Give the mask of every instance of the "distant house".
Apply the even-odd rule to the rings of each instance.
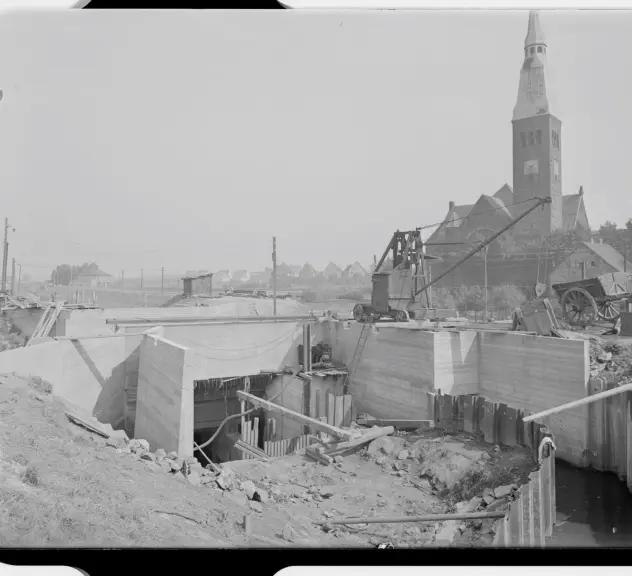
[[[343,272],[340,267],[335,264],[330,262],[323,271],[323,275],[329,280],[333,281],[340,280]]]
[[[72,283],[73,286],[77,286],[93,288],[107,288],[111,281],[112,276],[109,274],[97,268],[93,273],[86,273],[78,274],[73,278]]]
[[[288,267],[290,271],[290,277],[296,278],[300,277],[300,274],[302,267],[298,265],[288,265]]]
[[[627,272],[632,274],[632,264],[628,259],[626,263],[622,254],[609,244],[585,242],[584,240],[579,248],[568,255],[566,259],[553,270],[549,277],[550,285],[595,277],[605,274],[619,272]]]
[[[299,276],[302,279],[311,279],[317,276],[319,274],[318,273],[311,264],[307,263],[300,269]]]
[[[248,282],[251,278],[251,277],[250,273],[246,270],[238,270],[232,273],[232,282],[235,283],[243,283]]]
[[[214,275],[216,285],[221,285],[223,286],[229,284],[231,280],[231,274],[229,270],[219,270]]]
[[[185,296],[200,295],[212,295],[212,281],[213,273],[206,273],[204,274],[190,277],[186,276],[183,279],[183,292]]]
[[[291,277],[292,275],[292,270],[290,266],[284,263],[282,263],[276,266],[276,273],[278,277]]]
[[[342,275],[343,278],[347,280],[361,280],[367,276],[367,271],[358,261],[346,267]]]

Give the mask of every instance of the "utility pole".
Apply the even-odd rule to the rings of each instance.
[[[15,295],[15,282],[16,278],[15,277],[16,269],[16,265],[15,258],[12,258],[12,272],[11,291],[11,295]]]
[[[484,320],[487,321],[488,317],[488,276],[487,259],[488,247],[486,246],[483,251],[484,261],[484,273],[485,295],[485,315]]]
[[[164,267],[165,266],[161,267],[161,294],[165,293],[164,292]]]
[[[121,273],[121,289],[124,289],[124,281],[125,279],[124,274],[124,270],[122,270]]]
[[[7,276],[8,254],[8,231],[10,226],[7,218],[5,218],[4,237],[3,256],[2,279],[2,291],[6,293],[7,285]]]
[[[141,268],[140,284],[140,288],[142,291],[143,287],[143,269]]]
[[[276,288],[277,274],[276,248],[276,237],[273,237],[273,243],[272,262],[273,266],[272,273],[272,278],[273,300],[273,315],[276,316],[277,314]]]
[[[21,278],[22,264],[19,264],[19,268],[18,283],[17,290],[19,294],[20,288]]]

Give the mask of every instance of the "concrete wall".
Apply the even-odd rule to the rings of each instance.
[[[434,333],[434,388],[445,394],[457,395],[468,394],[474,394],[478,392],[479,364],[478,333],[474,331],[443,331]]]
[[[166,339],[155,336],[144,336],[140,348],[138,392],[135,427],[135,438],[145,438],[149,443],[152,451],[162,448],[168,452],[175,451],[182,457],[193,456],[193,431],[194,423],[193,378],[187,375],[186,358],[188,349]]]
[[[383,325],[370,331],[361,359],[349,388],[349,393],[353,395],[357,412],[366,412],[377,417],[386,418],[424,418],[427,411],[426,400],[426,393],[434,390],[434,368],[435,364],[434,351],[435,333],[426,331]],[[353,323],[349,324],[340,322],[331,322],[329,326],[328,340],[332,348],[333,362],[351,363],[363,325]]]
[[[124,410],[125,365],[126,356],[125,338],[113,338],[111,339],[91,339],[75,341],[48,341],[33,346],[21,348],[0,353],[0,373],[15,373],[26,376],[39,376],[53,385],[53,393],[93,414],[99,421],[110,424],[115,428],[123,428]]]
[[[589,366],[589,343],[585,341],[516,334],[486,333],[481,331],[478,335],[480,352],[479,373],[479,393],[495,402],[500,402],[534,413],[588,396]],[[557,438],[558,446],[557,456],[575,465],[581,465],[588,440],[588,410],[586,406],[572,410],[568,410],[541,420]]]

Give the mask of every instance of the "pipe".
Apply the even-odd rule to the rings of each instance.
[[[446,514],[434,514],[418,516],[406,516],[402,517],[398,516],[362,518],[346,518],[335,520],[330,520],[316,521],[315,525],[338,524],[365,524],[388,523],[425,522],[445,521],[452,520],[467,520],[497,518],[503,518],[506,513],[501,511],[495,512],[466,513]]]
[[[524,417],[523,422],[528,422],[561,412],[565,410],[572,409],[601,400],[625,392],[632,391],[632,382],[624,385],[574,401],[534,414]]]
[[[469,253],[456,263],[420,289],[415,292],[409,303],[409,305],[413,304],[416,296],[437,282],[484,248],[512,227],[526,216],[545,203],[551,203],[551,197],[547,197],[545,198],[538,198],[537,203],[526,211],[521,215],[514,219],[507,225],[483,242],[477,247],[470,251]]]
[[[228,316],[204,317],[200,316],[144,317],[112,318],[106,319],[106,324],[111,324],[122,325],[135,323],[136,324],[148,324],[193,323],[197,322],[212,323],[221,323],[237,321],[268,321],[273,322],[284,321],[300,321],[317,320],[325,317],[312,314],[309,315],[283,316]]]

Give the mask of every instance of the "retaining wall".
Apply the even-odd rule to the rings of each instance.
[[[478,341],[480,354],[479,371],[479,393],[494,402],[508,404],[534,413],[588,396],[589,364],[589,343],[585,341],[528,335],[478,332]],[[584,453],[588,445],[588,408],[584,406],[573,410],[567,410],[543,419],[545,423],[557,439],[559,445],[557,455],[573,465],[584,465]]]
[[[180,457],[193,456],[194,401],[193,396],[193,379],[186,377],[187,368],[186,363],[187,348],[157,336],[144,336],[140,348],[138,395],[135,426],[135,437],[145,439],[149,442],[152,452],[161,447],[168,452],[176,451]]]
[[[110,424],[116,429],[123,427],[124,417],[125,364],[127,356],[125,338],[113,338],[111,339],[91,339],[72,341],[47,341],[31,346],[7,351],[0,353],[0,373],[15,373],[26,376],[38,376],[49,382],[53,387],[54,394],[92,414],[101,422]]]
[[[499,407],[484,397],[467,395],[456,396],[436,394],[427,394],[428,412],[435,421],[435,426],[450,433],[465,432],[475,435],[482,434],[486,443],[528,447],[532,451],[534,470],[529,476],[528,483],[520,486],[517,498],[510,503],[506,515],[495,524],[495,535],[493,543],[494,547],[545,547],[545,538],[551,536],[556,515],[555,474],[555,452],[551,444],[543,443],[544,438],[554,439],[547,426],[540,422],[523,423],[524,411],[503,404]],[[449,521],[444,523],[442,531],[449,544],[451,531],[455,534],[461,522]],[[541,444],[543,460],[539,463]]]

